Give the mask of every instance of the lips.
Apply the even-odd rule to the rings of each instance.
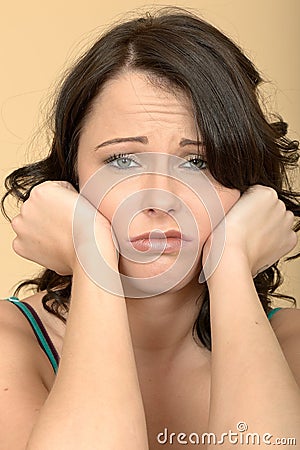
[[[165,232],[160,232],[156,231],[148,232],[134,237],[130,239],[131,244],[134,249],[139,251],[153,253],[175,253],[179,251],[190,239],[178,231],[174,230],[169,230]]]
[[[186,236],[175,230],[162,231],[152,230],[154,231],[147,232],[134,237],[129,239],[132,242],[134,242],[145,239],[146,240],[153,240],[160,239],[165,240],[169,238],[172,238],[179,239],[187,241],[192,240]]]

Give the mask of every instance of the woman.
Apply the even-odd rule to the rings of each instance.
[[[12,247],[17,254],[46,267],[41,276],[24,284],[35,284],[38,292],[20,302],[15,296],[1,303],[1,343],[7,350],[1,357],[2,449],[140,449],[177,448],[210,447],[223,439],[224,448],[241,446],[247,432],[258,434],[249,438],[250,448],[262,448],[280,438],[300,439],[300,367],[298,350],[300,342],[299,309],[283,308],[271,317],[270,297],[281,282],[277,262],[295,247],[297,241],[295,216],[299,215],[299,196],[288,183],[288,168],[297,164],[297,143],[287,140],[285,122],[268,123],[259,106],[256,92],[261,79],[258,72],[237,46],[212,26],[182,9],[164,10],[112,27],[74,66],[64,80],[56,102],[52,148],[47,158],[14,171],[6,180],[7,193],[16,196],[22,203],[20,212],[11,222],[16,235]],[[24,318],[11,303],[19,307],[34,327],[38,342]]]

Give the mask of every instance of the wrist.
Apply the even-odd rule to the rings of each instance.
[[[100,268],[98,264],[90,264],[77,258],[73,267],[73,280],[76,279],[84,280],[84,282],[89,286],[93,285],[93,286],[102,291],[117,297],[124,297],[124,292],[120,274],[118,270],[119,269],[115,269],[106,263],[104,267]]]
[[[91,230],[90,227],[86,229],[82,226],[75,234],[73,229],[73,242],[74,254],[71,262],[72,267],[79,261],[84,267],[92,264],[100,270],[109,267],[118,272],[119,256],[113,239],[111,227],[107,224],[103,222],[103,218],[98,214],[93,218],[94,224]]]
[[[84,267],[97,267],[98,272],[99,270],[105,271],[108,269],[115,271],[119,273],[118,264],[119,264],[117,251],[113,244],[106,243],[105,245],[101,244],[101,245],[95,240],[88,240],[90,241],[81,242],[76,245],[74,256],[72,260],[72,268],[74,271],[74,267],[78,267],[78,263],[79,264]]]
[[[225,279],[232,279],[236,280],[238,276],[239,277],[244,275],[252,279],[252,273],[249,261],[246,253],[241,248],[237,247],[233,248],[229,248],[225,246],[224,250],[218,261],[214,261],[214,266],[210,272],[211,274],[207,280],[208,286],[216,281],[216,280],[221,281]]]

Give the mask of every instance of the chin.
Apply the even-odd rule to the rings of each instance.
[[[175,268],[174,262],[176,258],[168,262],[168,263],[160,261],[144,264],[131,262],[120,257],[119,269],[125,296],[133,298],[146,298],[160,295],[167,292],[172,293],[180,290],[189,284],[200,272],[199,264],[195,264],[189,271],[182,263],[180,268]]]

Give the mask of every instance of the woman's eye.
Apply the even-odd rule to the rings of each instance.
[[[105,164],[109,164],[118,169],[126,169],[140,166],[134,159],[133,157],[128,154],[117,154],[119,155],[114,154],[108,158],[104,161]]]
[[[202,170],[207,168],[207,162],[198,156],[195,155],[195,156],[190,157],[187,162],[188,163],[184,163],[179,167],[183,167],[187,165],[185,164],[189,164],[188,168],[192,168],[192,170]]]
[[[134,155],[122,153],[118,154],[113,154],[103,162],[106,164],[108,164],[118,169],[129,169],[137,167],[140,167],[140,164],[134,159]],[[202,170],[207,168],[207,162],[201,158],[197,155],[192,155],[194,156],[189,157],[186,163],[181,164],[180,167],[185,167],[194,170]]]

